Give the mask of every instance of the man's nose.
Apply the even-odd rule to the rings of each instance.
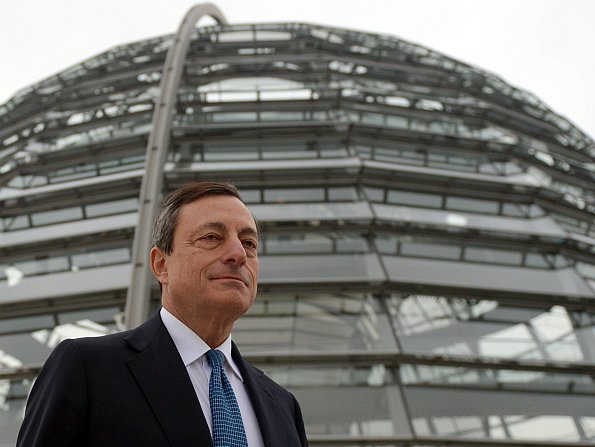
[[[241,265],[245,264],[247,257],[246,249],[243,245],[242,241],[238,238],[230,238],[226,244],[225,258],[225,262],[235,263]]]

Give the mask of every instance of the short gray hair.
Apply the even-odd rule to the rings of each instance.
[[[165,254],[170,255],[173,251],[173,244],[175,231],[178,219],[179,211],[183,205],[194,202],[205,196],[220,195],[226,195],[236,197],[243,203],[240,193],[232,183],[206,182],[192,182],[184,185],[174,191],[165,197],[154,219],[152,233],[152,241],[154,246],[162,250]]]

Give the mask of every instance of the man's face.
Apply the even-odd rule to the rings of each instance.
[[[192,203],[184,205],[179,211],[171,255],[160,254],[163,264],[162,272],[157,276],[163,287],[164,306],[187,322],[211,320],[225,322],[233,322],[249,309],[256,297],[259,266],[257,252],[258,236],[255,222],[248,208],[236,197],[224,195],[205,196]]]

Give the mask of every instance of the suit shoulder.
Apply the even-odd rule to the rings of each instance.
[[[62,348],[66,349],[70,346],[75,346],[83,352],[88,352],[88,350],[107,350],[120,348],[130,346],[138,350],[142,348],[141,344],[150,342],[157,333],[160,328],[164,328],[164,326],[159,324],[160,319],[154,317],[138,327],[130,330],[104,335],[64,340],[59,346],[63,344],[66,345]]]
[[[89,349],[116,346],[122,344],[128,333],[128,331],[122,332],[98,336],[82,337],[62,340],[55,349],[58,350],[69,351],[75,349],[86,351]]]

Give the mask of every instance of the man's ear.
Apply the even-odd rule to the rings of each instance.
[[[168,276],[166,259],[165,255],[162,250],[156,247],[153,247],[150,252],[150,267],[152,272],[155,277],[162,285],[167,284],[168,280]]]

